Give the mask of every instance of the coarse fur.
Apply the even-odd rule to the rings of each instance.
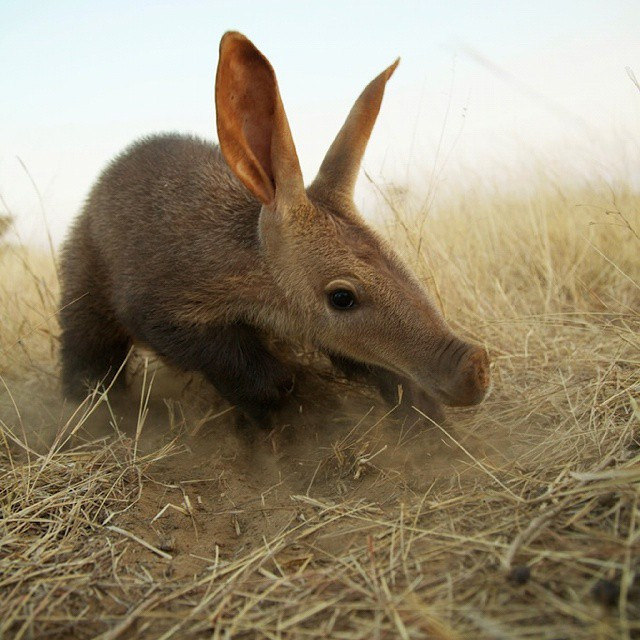
[[[353,203],[353,188],[365,147],[378,112],[386,84],[398,62],[374,79],[361,94],[326,156],[315,181],[306,190],[272,67],[245,36],[231,32],[222,38],[216,86],[217,121],[220,147],[193,137],[169,134],[142,139],[113,160],[96,183],[66,242],[62,255],[61,350],[64,393],[81,398],[89,387],[112,382],[133,342],[143,342],[180,369],[201,371],[220,393],[257,424],[268,427],[271,415],[293,387],[293,372],[266,346],[265,335],[307,340],[326,353],[343,374],[375,384],[389,403],[396,403],[398,384],[403,386],[406,404],[417,405],[436,420],[443,418],[439,402],[463,405],[479,403],[490,384],[486,351],[455,338],[425,289],[387,243],[367,225]],[[349,309],[338,309],[330,302],[335,291],[347,292],[355,304]]]

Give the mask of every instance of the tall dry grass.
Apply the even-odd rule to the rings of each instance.
[[[463,333],[486,344],[493,358],[494,390],[478,411],[456,413],[454,429],[434,427],[439,438],[476,473],[472,482],[437,482],[423,491],[405,491],[406,478],[397,477],[399,501],[382,509],[374,494],[294,495],[290,500],[304,506],[304,516],[225,563],[215,559],[197,575],[179,580],[146,569],[150,561],[127,568],[121,544],[141,542],[118,525],[118,514],[132,507],[153,480],[153,462],[169,452],[137,457],[135,441],[120,437],[61,448],[71,430],[79,431],[90,408],[55,426],[62,435],[43,453],[25,444],[25,414],[39,388],[56,391],[56,282],[50,258],[6,244],[0,251],[0,422],[4,443],[0,451],[0,637],[116,637],[417,638],[631,638],[640,636],[640,410],[640,194],[628,186],[599,183],[568,185],[551,172],[540,171],[527,186],[507,193],[487,185],[431,201],[428,207],[413,206],[397,192],[385,193],[386,233],[430,286],[450,322]],[[384,463],[366,455],[369,433],[355,429],[334,442],[333,463],[357,486],[362,468],[384,475]],[[365,543],[317,556],[310,541],[337,525],[366,532]],[[497,455],[480,458],[465,444],[474,432],[491,441]],[[150,545],[149,557],[170,564],[171,553]]]

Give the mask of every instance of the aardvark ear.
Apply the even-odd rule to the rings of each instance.
[[[367,85],[354,104],[345,122],[325,156],[316,178],[309,190],[320,196],[325,195],[329,197],[334,194],[340,197],[352,198],[357,176],[365,150],[379,111],[387,82],[399,64],[399,58]]]
[[[230,168],[242,182],[265,206],[274,207],[276,203],[295,201],[304,196],[304,185],[297,155],[280,95],[274,70],[262,53],[244,36],[237,32],[227,32],[221,40],[215,90],[217,128],[221,150]]]

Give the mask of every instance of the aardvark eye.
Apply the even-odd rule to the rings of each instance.
[[[329,299],[332,306],[339,310],[347,310],[353,308],[356,304],[356,299],[354,293],[347,289],[336,289],[329,294]]]

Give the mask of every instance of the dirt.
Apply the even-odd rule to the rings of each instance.
[[[304,522],[314,500],[329,504],[355,500],[379,510],[396,509],[402,501],[455,483],[462,488],[487,473],[488,467],[502,466],[516,455],[516,444],[492,421],[471,420],[480,409],[450,412],[444,431],[416,415],[398,417],[370,390],[335,378],[326,369],[315,367],[299,378],[296,392],[274,421],[277,426],[270,432],[236,426],[236,411],[219,398],[212,388],[196,376],[183,374],[152,360],[148,363],[145,385],[144,358],[139,356],[130,389],[120,395],[112,393],[76,434],[74,441],[112,436],[116,429],[121,435],[138,441],[137,452],[142,459],[171,443],[173,452],[156,463],[141,465],[145,470],[142,495],[133,507],[115,517],[112,523],[172,557],[170,562],[136,542],[130,544],[124,561],[140,564],[146,571],[179,580],[199,573],[208,566],[233,560],[274,538],[294,522]],[[61,401],[56,378],[48,376],[48,383],[14,385],[11,401],[2,401],[0,418],[16,422],[14,402],[19,409],[22,424],[35,426],[30,439],[38,449],[47,445],[56,434],[51,425],[63,424],[78,407]],[[342,518],[333,526],[326,526],[303,547],[290,549],[275,562],[303,562],[310,557],[339,555],[343,557],[351,546],[364,544],[368,532],[356,519]],[[473,423],[475,431],[468,431],[464,425]]]

